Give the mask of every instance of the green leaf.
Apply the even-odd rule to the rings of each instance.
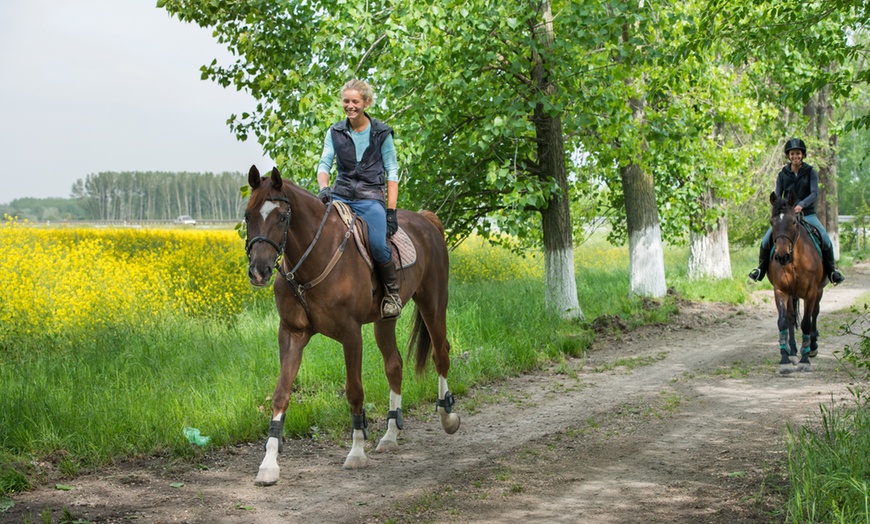
[[[15,503],[11,498],[3,496],[5,497],[0,497],[0,513],[3,513],[14,507]]]
[[[69,491],[74,489],[73,486],[68,485],[64,484],[56,484],[55,487],[56,490]]]
[[[184,486],[184,484],[185,483],[181,482],[170,483],[170,487],[175,488],[180,488]]]

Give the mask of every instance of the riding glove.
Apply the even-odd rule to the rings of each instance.
[[[396,209],[387,209],[386,213],[387,223],[387,238],[391,237],[398,231],[397,213]]]
[[[326,187],[321,188],[318,194],[319,199],[325,204],[328,204],[332,199],[331,188],[328,186],[324,186]]]

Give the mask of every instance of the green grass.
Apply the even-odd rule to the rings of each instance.
[[[262,300],[257,300],[232,322],[177,317],[146,331],[124,328],[108,329],[95,335],[84,326],[81,333],[19,341],[0,353],[0,493],[22,491],[41,474],[29,465],[36,459],[48,461],[70,477],[120,458],[157,454],[194,459],[200,451],[184,437],[183,428],[192,426],[211,438],[208,447],[261,440],[267,432],[273,390],[278,373],[277,336],[278,317],[265,289]],[[451,282],[448,326],[453,362],[449,379],[451,391],[460,396],[472,388],[585,353],[595,336],[588,324],[600,315],[620,316],[626,326],[666,322],[677,309],[674,299],[648,300],[628,296],[628,262],[617,249],[614,267],[578,272],[578,294],[587,322],[566,322],[545,315],[543,283],[539,277]],[[340,344],[316,335],[306,349],[285,422],[286,436],[346,439],[350,428],[349,408],[344,398],[344,364]],[[738,302],[748,293],[742,276],[713,286],[688,280],[684,274],[686,250],[668,250],[667,269],[669,283],[681,296]],[[365,408],[374,425],[383,424],[388,409],[389,389],[370,325],[364,328],[364,364]],[[422,379],[414,378],[412,366],[406,364],[402,406],[407,413],[432,411],[438,387],[432,365]],[[397,325],[400,344],[407,340],[412,317],[410,307]],[[511,255],[496,252],[489,260]]]
[[[786,523],[818,522],[851,524],[870,523],[870,460],[870,413],[866,399],[856,393],[854,405],[844,408],[821,407],[821,427],[803,426],[799,428],[789,428],[788,440],[790,489]]]

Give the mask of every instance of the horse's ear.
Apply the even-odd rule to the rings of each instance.
[[[273,167],[271,174],[271,178],[273,186],[275,190],[281,189],[283,182],[280,174],[276,167]]]
[[[794,207],[796,200],[796,194],[795,192],[791,192],[789,193],[788,202],[790,207]]]
[[[248,184],[252,190],[258,188],[261,182],[261,177],[259,172],[256,166],[252,165],[249,171],[248,178]]]
[[[770,203],[773,205],[776,201],[777,199],[776,194],[775,192],[771,192],[770,197]]]

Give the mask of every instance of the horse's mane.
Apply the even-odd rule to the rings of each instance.
[[[265,176],[261,178],[261,184],[285,194],[296,191],[302,194],[316,198],[316,196],[310,193],[297,184],[293,180],[286,178],[282,178],[282,185],[280,189],[276,189],[271,177]],[[268,192],[260,192],[256,194],[252,193],[251,197],[255,205],[260,204],[268,198]]]

